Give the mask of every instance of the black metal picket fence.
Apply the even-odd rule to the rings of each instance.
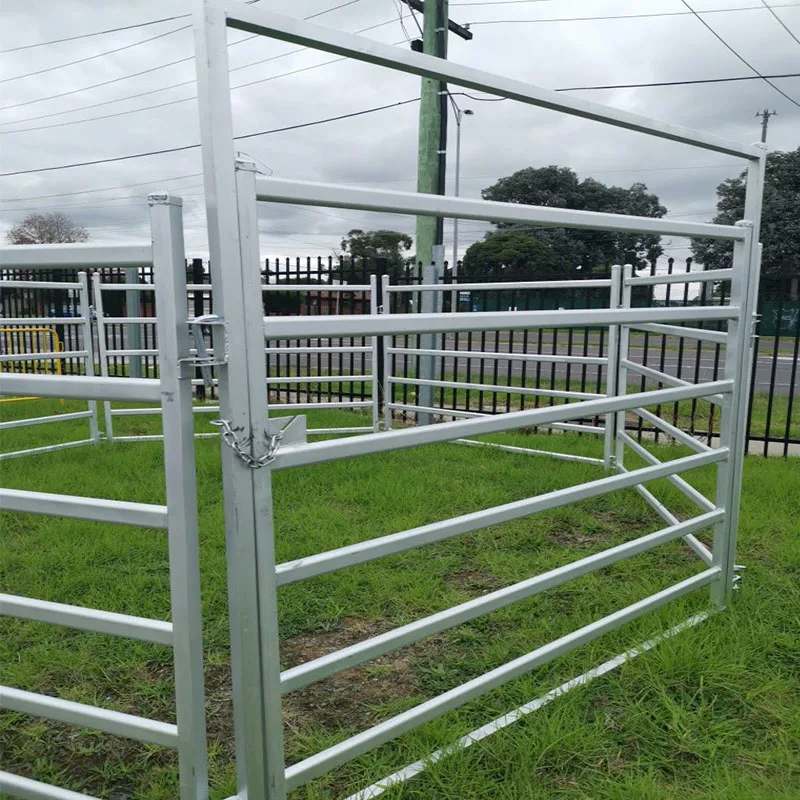
[[[492,351],[504,355],[547,353],[565,356],[606,356],[607,331],[581,328],[443,334],[437,348],[454,352],[435,361],[439,379],[521,388],[603,393],[606,377],[603,365],[532,361],[510,358],[491,360],[470,357],[470,351]],[[748,440],[762,452],[787,454],[800,443],[800,394],[798,364],[800,345],[800,275],[762,277],[760,290],[758,336],[754,353]],[[319,315],[370,312],[369,295],[364,290],[326,291],[325,286],[335,283],[366,287],[372,275],[390,274],[391,284],[413,287],[422,281],[421,265],[392,265],[386,262],[330,258],[295,258],[267,259],[263,271],[264,284],[286,284],[287,290],[264,292],[264,315]],[[449,312],[455,300],[458,313],[495,310],[580,309],[608,306],[607,289],[514,289],[442,292],[442,308]],[[642,331],[631,336],[631,358],[689,381],[718,379],[724,368],[724,351],[718,343],[691,342]],[[444,410],[491,413],[563,402],[558,396],[526,396],[503,391],[440,388],[435,393],[435,405]],[[346,375],[361,372],[369,360],[369,353],[269,353],[270,376]],[[78,315],[75,293],[57,289],[3,289],[0,297],[4,318]],[[275,383],[271,387],[273,401],[299,403],[368,398],[371,387],[366,382],[343,383]],[[632,304],[642,306],[726,303],[724,289],[705,288],[702,295],[692,294],[688,283],[660,288],[640,287],[633,295]],[[719,420],[712,404],[694,402],[659,410],[663,417],[710,442],[719,434]],[[152,292],[105,292],[104,312],[108,316],[156,316]],[[111,357],[108,369],[112,375],[157,375],[158,365],[155,356],[143,356],[132,364],[130,359]],[[118,323],[105,325],[106,346],[112,350],[132,347],[130,327]],[[187,314],[197,316],[213,312],[211,292],[199,289],[187,291]],[[408,312],[421,308],[421,292],[391,293],[391,313]],[[379,376],[388,368],[397,376],[414,377],[417,367],[415,359],[394,356],[391,364],[377,363]],[[210,285],[208,265],[199,258],[187,262],[187,285]],[[136,349],[156,349],[156,322],[138,326]],[[80,350],[76,326],[55,326],[67,350]],[[650,265],[650,274],[689,270],[692,264],[669,259],[664,266]],[[130,276],[124,269],[110,268],[98,271],[102,282],[125,282]],[[72,280],[75,271],[55,270],[34,275],[36,280]],[[638,438],[664,436],[657,430],[649,430],[638,417],[629,421]],[[320,339],[267,343],[268,348],[279,349],[281,345],[321,346]],[[65,359],[62,372],[72,375],[84,369],[81,359]],[[412,387],[402,383],[395,386],[397,402],[407,404]],[[326,340],[324,345],[366,345],[366,339],[349,338],[339,341]],[[35,279],[31,273],[4,270],[0,277],[10,279]],[[394,337],[396,347],[418,347],[411,337]],[[138,271],[138,281],[150,284],[152,273],[147,267]],[[531,274],[503,275],[508,282],[531,280]],[[200,397],[214,397],[214,388],[197,387]],[[292,284],[320,286],[313,292],[292,289]],[[452,282],[447,269],[442,282]],[[585,278],[608,277],[594,272]],[[471,283],[484,282],[470,275]]]

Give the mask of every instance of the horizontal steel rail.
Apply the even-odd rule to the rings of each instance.
[[[499,443],[468,439],[456,439],[454,443],[470,446],[478,446],[498,449],[509,452],[530,455],[540,455],[559,460],[572,461],[597,465],[602,465],[605,463],[603,459],[558,452],[503,444]]]
[[[155,379],[83,376],[41,375],[0,373],[0,394],[8,395],[97,400],[114,400],[136,402],[161,401],[160,382]]]
[[[690,327],[677,326],[654,323],[640,323],[629,327],[636,329],[654,333],[683,338],[689,338],[701,341],[708,341],[724,345],[728,344],[728,337],[727,333],[723,331],[707,330]]]
[[[370,381],[373,379],[372,375],[365,374],[349,375],[335,375],[305,376],[268,376],[267,384],[295,384],[316,383],[363,382]],[[275,407],[280,408],[284,405],[277,403]]]
[[[98,800],[98,798],[41,782],[3,771],[0,771],[0,793],[5,793],[23,800]]]
[[[284,693],[292,692],[350,667],[355,666],[505,607],[595,571],[648,551],[680,537],[706,529],[724,518],[724,510],[718,509],[693,519],[682,522],[556,568],[528,579],[449,608],[445,610],[284,671],[281,675],[281,688]]]
[[[120,317],[105,316],[104,320],[106,324],[157,324],[159,320],[155,317],[148,317],[144,316],[136,317],[132,316]]]
[[[84,325],[87,321],[82,317],[73,317],[56,316],[52,317],[34,317],[12,318],[2,318],[2,326],[44,326],[51,327],[57,325]]]
[[[734,269],[720,269],[700,272],[695,272],[634,276],[623,281],[626,286],[673,284],[732,280],[734,276]]]
[[[157,357],[159,353],[158,349],[151,348],[149,349],[114,349],[106,348],[106,358],[117,357],[134,357],[138,356]]]
[[[715,504],[694,487],[678,475],[672,475],[666,479],[671,483],[689,499],[701,508],[707,511],[711,510],[715,508]],[[663,463],[633,438],[623,431],[619,432],[620,437],[630,449],[638,455],[650,465],[657,465]],[[706,452],[713,450],[710,447]]]
[[[602,212],[583,211],[545,206],[499,202],[421,193],[369,189],[331,184],[288,180],[275,178],[259,178],[256,183],[257,199],[264,201],[424,216],[440,216],[458,219],[533,223],[538,226],[642,233],[733,240],[744,240],[745,234],[742,228],[715,224],[679,221],[668,218],[642,217]]]
[[[329,428],[325,428],[307,429],[307,435],[317,435],[361,433],[374,430],[372,426],[351,426],[353,427]]]
[[[668,374],[639,363],[628,360],[630,359],[620,358],[620,366],[627,369],[635,372],[656,382],[672,387],[685,387],[703,384],[694,384],[685,380]],[[709,402],[721,405],[723,401],[722,397],[716,394],[712,394],[703,398]]]
[[[277,412],[282,412],[286,410],[319,410],[343,408],[371,408],[373,404],[371,400],[360,401],[353,401],[343,400],[343,401],[295,403],[286,403],[274,404],[270,407]]]
[[[153,264],[152,245],[148,242],[110,245],[94,243],[42,244],[19,246],[0,246],[0,268],[9,269],[36,269],[96,267],[125,267],[148,266]]]
[[[729,457],[727,449],[719,449],[709,453],[693,455],[657,465],[634,470],[623,474],[611,475],[576,486],[561,489],[531,498],[513,502],[350,545],[276,565],[277,585],[282,586],[443,540],[564,506],[570,503],[595,497],[688,470],[723,461]]]
[[[712,449],[711,447],[653,413],[643,408],[631,409],[633,413],[643,418],[675,440],[691,448],[696,452],[706,452]]]
[[[581,309],[579,317],[571,310],[551,310],[504,312],[478,312],[463,314],[418,313],[383,315],[335,315],[314,317],[314,337],[328,337],[441,333],[461,331],[513,330],[523,328],[548,328],[601,327],[609,325],[628,325],[655,321],[668,322],[702,320],[728,320],[737,318],[740,309],[730,306],[685,306],[687,307],[615,309]],[[264,317],[264,332],[267,340],[308,338],[309,324],[305,317]]]
[[[30,353],[8,354],[0,355],[0,362],[36,361],[56,359],[84,358],[88,355],[86,350],[77,350],[75,351],[57,351]],[[0,320],[0,324],[2,324],[3,320]]]
[[[96,443],[94,439],[80,440],[44,446],[4,453],[0,453],[0,462],[17,458],[34,455],[74,448]]]
[[[261,289],[265,291],[325,292],[340,292],[344,293],[357,291],[368,292],[371,288],[369,284],[285,284],[262,284]]]
[[[564,398],[585,399],[594,399],[606,396],[598,393],[571,391],[553,390],[496,384],[486,384],[441,380],[399,377],[389,377],[388,381],[393,384],[408,385],[419,385],[470,390],[476,390],[490,392],[494,394],[509,394],[532,395]]]
[[[13,288],[18,289],[57,289],[80,290],[81,286],[80,282],[56,281],[38,281],[16,280],[10,280],[0,279],[0,290]]]
[[[454,62],[380,43],[355,34],[345,33],[299,19],[279,15],[255,5],[225,5],[221,3],[214,4],[223,9],[230,27],[355,59],[376,65],[461,86],[545,108],[713,151],[755,160],[760,152],[752,145],[745,145],[722,138],[577,98],[483,71]]]
[[[173,644],[173,628],[170,622],[163,621],[95,609],[0,593],[0,615],[47,623],[169,646]]]
[[[83,727],[92,728],[116,735],[171,748],[177,747],[178,739],[177,727],[171,724],[49,696],[3,686],[0,690],[0,708],[25,714],[47,718]]]
[[[265,353],[270,354],[296,354],[300,353],[304,354],[309,353],[319,354],[348,353],[371,353],[372,346],[288,346],[282,347],[278,346],[276,347],[265,347]]]
[[[588,279],[583,280],[518,281],[477,283],[464,283],[405,285],[388,285],[385,290],[391,293],[410,293],[422,291],[439,291],[443,292],[462,291],[478,291],[482,290],[493,291],[510,291],[526,289],[553,289],[576,288],[611,288],[611,279]]]
[[[0,430],[4,430],[22,427],[27,427],[44,424],[72,421],[76,420],[89,418],[93,416],[92,411],[84,411],[82,412],[73,412],[34,418],[11,420],[0,423]]]
[[[716,392],[731,393],[734,383],[731,379],[701,384],[643,392],[610,398],[602,398],[563,405],[523,410],[454,422],[444,425],[433,425],[381,432],[339,441],[325,441],[279,448],[272,469],[282,469],[333,460],[408,448],[422,444],[451,441],[456,439],[532,426],[563,422],[572,419],[619,411],[645,406],[703,397]],[[448,409],[436,409],[436,413],[447,414]]]
[[[412,356],[421,355],[428,355],[457,358],[490,360],[515,360],[537,362],[550,362],[555,361],[561,363],[603,365],[607,364],[609,358],[601,356],[580,356],[564,355],[557,353],[541,353],[535,354],[510,352],[483,351],[394,347],[388,347],[386,353]]]
[[[673,600],[686,595],[718,579],[721,572],[720,567],[712,567],[676,584],[580,628],[440,695],[416,706],[321,752],[287,768],[286,777],[287,788],[292,789],[355,757],[397,737],[403,733],[483,695],[490,691],[547,663]]]
[[[0,488],[0,510],[68,517],[90,521],[129,525],[143,528],[167,529],[168,513],[166,506],[89,497],[55,494],[14,489]]]

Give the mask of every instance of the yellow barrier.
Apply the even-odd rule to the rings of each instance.
[[[0,372],[61,375],[62,371],[62,358],[50,354],[64,352],[64,346],[54,328],[44,327],[0,327],[0,356],[20,356],[18,360],[0,360]],[[34,397],[9,397],[0,399],[0,403],[38,399]],[[42,358],[30,358],[40,353]]]

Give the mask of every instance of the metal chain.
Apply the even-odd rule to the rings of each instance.
[[[243,448],[252,445],[252,436],[243,441],[237,434],[244,428],[233,429],[229,420],[218,419],[212,420],[210,424],[221,428],[222,439],[247,466],[252,469],[258,469],[268,465],[275,460],[280,441],[283,437],[283,432],[267,435],[267,452],[259,457],[255,457]]]

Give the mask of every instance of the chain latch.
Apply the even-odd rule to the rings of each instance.
[[[245,428],[239,427],[233,428],[229,420],[220,419],[211,421],[212,425],[220,427],[222,439],[247,466],[252,469],[259,469],[272,463],[275,459],[280,443],[283,438],[283,431],[264,434],[267,447],[266,452],[260,456],[255,456],[250,452],[253,448],[253,436],[241,436]]]

